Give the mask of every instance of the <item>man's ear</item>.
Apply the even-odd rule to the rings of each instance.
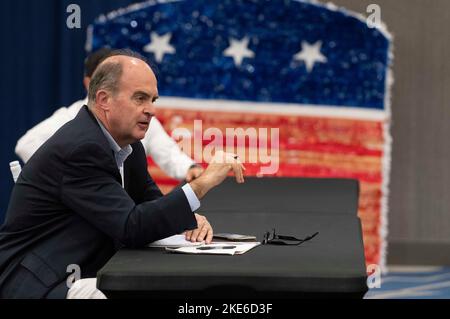
[[[110,93],[104,90],[98,90],[96,94],[96,103],[100,109],[106,111],[110,109]]]

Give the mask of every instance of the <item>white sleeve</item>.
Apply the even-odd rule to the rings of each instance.
[[[199,200],[189,183],[186,183],[182,188],[188,201],[192,212],[194,212],[200,208],[201,204]]]
[[[177,144],[166,132],[157,118],[153,117],[148,130],[142,142],[144,146],[147,155],[151,156],[155,162],[165,173],[174,178],[181,180],[185,178],[188,170],[195,162],[181,150]]]
[[[24,136],[19,139],[15,148],[15,152],[25,164],[37,150],[60,128],[66,123],[74,118],[84,103],[84,100],[76,102],[67,108],[63,107],[54,112],[53,115],[43,121],[28,131]]]

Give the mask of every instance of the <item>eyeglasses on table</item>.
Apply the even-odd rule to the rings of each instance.
[[[311,235],[301,239],[292,236],[280,235],[276,234],[275,228],[271,230],[273,231],[267,231],[264,235],[262,243],[264,245],[270,244],[271,245],[288,245],[297,246],[316,237],[319,233],[320,232],[315,232],[315,233]]]

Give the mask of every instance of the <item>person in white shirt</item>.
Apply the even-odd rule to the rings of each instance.
[[[179,180],[185,180],[189,182],[200,176],[203,171],[202,167],[198,165],[180,149],[176,142],[168,135],[157,118],[153,117],[148,130],[142,142],[147,155],[151,156],[156,164],[168,175]],[[25,164],[41,145],[66,123],[73,120],[83,105],[87,105],[87,96],[84,100],[77,101],[68,107],[63,107],[55,111],[53,115],[35,126],[27,132],[24,136],[20,138],[14,151]],[[107,48],[103,48],[87,56],[85,61],[84,76],[83,83],[87,92],[92,75],[99,64],[112,50]]]

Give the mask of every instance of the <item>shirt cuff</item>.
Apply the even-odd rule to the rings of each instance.
[[[182,188],[188,201],[192,212],[195,212],[200,206],[200,202],[196,195],[189,184],[187,182]]]

